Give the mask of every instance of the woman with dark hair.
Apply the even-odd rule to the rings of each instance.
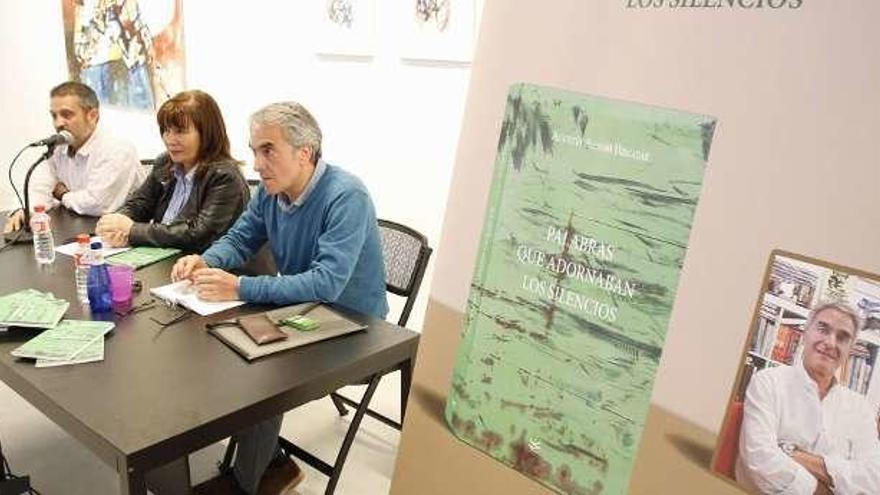
[[[248,186],[239,168],[239,163],[231,157],[229,141],[220,109],[211,96],[198,90],[180,92],[162,105],[157,115],[158,126],[167,151],[160,156],[147,179],[127,200],[117,212],[101,217],[95,231],[112,246],[140,245],[178,248],[187,252],[202,252],[231,226],[241,213],[249,199]]]

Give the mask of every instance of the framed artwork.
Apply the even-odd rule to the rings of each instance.
[[[403,0],[402,29],[402,58],[413,60],[433,60],[463,62],[470,62],[473,57],[476,15],[475,0]]]
[[[373,55],[375,42],[375,0],[315,0],[315,7],[317,19],[318,39],[317,53],[327,55],[359,56],[364,57]]]
[[[185,52],[184,48],[182,0],[61,0],[69,78],[87,84],[96,92],[101,103],[145,110],[154,110],[172,95],[185,88]]]
[[[880,417],[880,379],[875,369],[880,348],[880,275],[788,252],[772,251],[759,291],[751,324],[745,330],[747,337],[712,463],[713,472],[744,488],[750,493],[880,493]]]

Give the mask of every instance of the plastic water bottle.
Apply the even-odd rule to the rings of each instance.
[[[88,275],[91,262],[90,241],[88,234],[81,234],[77,236],[77,251],[74,256],[75,272],[75,280],[77,297],[80,304],[86,304],[89,302],[88,295]]]
[[[45,211],[45,205],[37,205],[34,209],[34,214],[31,216],[30,223],[31,230],[33,234],[33,241],[36,261],[40,264],[50,264],[54,262],[55,257],[54,240],[50,223],[50,218]]]
[[[89,305],[92,313],[103,313],[110,312],[112,308],[111,288],[108,268],[105,264],[102,249],[102,244],[99,240],[91,243],[91,264],[87,278],[87,289]]]

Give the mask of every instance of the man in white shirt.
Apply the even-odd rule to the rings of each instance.
[[[128,193],[140,185],[148,172],[141,165],[134,148],[130,143],[110,137],[99,125],[99,103],[93,90],[85,84],[70,81],[61,84],[50,90],[50,111],[56,131],[66,130],[73,135],[73,143],[57,147],[47,163],[38,167],[35,172],[36,183],[31,186],[30,206],[42,204],[49,209],[59,204],[81,215],[98,216],[115,211],[122,205]],[[23,219],[22,210],[17,210],[11,214],[7,220],[4,233],[20,229]]]
[[[865,397],[839,384],[834,375],[848,356],[860,327],[860,317],[852,307],[838,302],[818,305],[811,313],[803,334],[804,344],[803,363],[762,370],[755,375],[747,388],[736,471],[736,479],[754,494],[880,494],[880,443],[874,421],[875,415]]]

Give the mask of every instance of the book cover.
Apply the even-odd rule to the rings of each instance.
[[[715,126],[714,118],[520,83],[510,88],[499,140],[492,186],[446,412],[446,420],[456,437],[558,492],[578,494],[625,494],[648,409],[651,391],[661,355]]]

